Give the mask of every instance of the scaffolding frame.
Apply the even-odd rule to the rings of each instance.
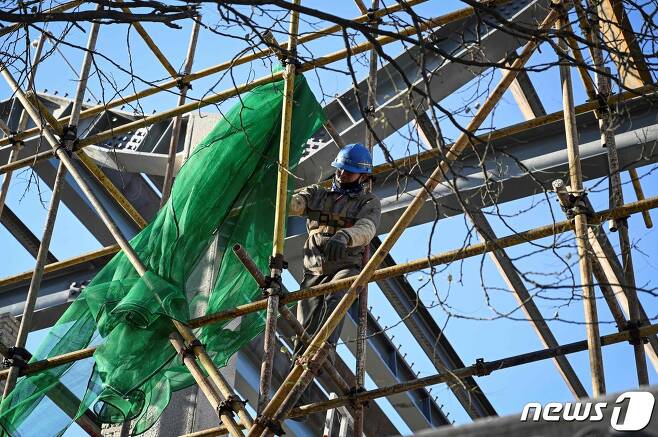
[[[571,204],[567,204],[564,187],[556,183],[555,188],[566,209],[572,209],[573,218],[502,238],[487,238],[481,243],[387,268],[376,269],[410,223],[423,202],[450,170],[450,166],[473,141],[469,133],[477,130],[508,89],[542,40],[534,36],[504,72],[500,81],[459,138],[449,147],[432,149],[415,158],[443,157],[438,166],[359,275],[284,295],[270,292],[269,297],[228,310],[192,319],[186,325],[173,320],[170,342],[179,353],[196,341],[191,329],[265,309],[267,313],[265,356],[261,374],[261,390],[256,421],[252,420],[233,391],[215,367],[202,346],[193,347],[194,355],[183,355],[185,364],[218,413],[225,426],[194,435],[219,435],[227,431],[235,435],[266,436],[284,419],[347,405],[356,405],[355,435],[360,435],[363,427],[362,403],[383,396],[468,376],[484,376],[496,370],[585,350],[589,350],[594,397],[605,393],[600,346],[626,341],[634,344],[639,384],[648,382],[642,339],[658,335],[658,325],[642,326],[641,307],[636,297],[626,217],[634,213],[642,213],[648,228],[651,224],[647,211],[658,206],[658,197],[644,199],[636,171],[630,175],[639,200],[624,205],[618,181],[612,184],[610,209],[599,213],[587,212],[582,199],[582,177],[579,165],[575,116],[580,111],[595,111],[601,123],[602,137],[614,156],[614,136],[610,137],[605,118],[606,102],[633,98],[643,92],[655,92],[657,87],[645,81],[638,85],[635,81],[641,74],[629,74],[634,90],[611,96],[601,73],[601,62],[594,52],[599,101],[575,107],[573,99],[569,62],[560,63],[564,108],[562,117],[566,128],[571,184]],[[488,362],[481,360],[466,368],[441,372],[436,375],[370,391],[355,390],[335,399],[295,408],[296,401],[322,365],[327,353],[325,340],[358,296],[369,282],[424,269],[436,265],[490,252],[571,230],[576,233],[585,301],[587,340]],[[297,38],[298,11],[293,10],[286,52],[291,56],[284,72],[254,80],[193,103],[185,104],[185,94],[191,81],[230,68],[226,63],[195,73],[191,70],[199,27],[194,26],[183,74],[178,74],[141,26],[135,26],[138,32],[174,80],[165,84],[101,106],[80,110],[99,24],[92,25],[72,115],[58,120],[39,104],[38,96],[24,93],[4,65],[0,65],[1,73],[37,127],[12,134],[3,128],[7,137],[0,144],[18,148],[17,144],[35,134],[43,135],[53,150],[17,160],[14,153],[0,171],[8,182],[12,171],[56,155],[60,163],[47,220],[34,271],[1,280],[0,285],[29,275],[32,279],[16,347],[23,349],[41,278],[46,272],[123,250],[141,277],[147,270],[73,164],[66,150],[72,150],[94,175],[93,167],[81,148],[112,137],[171,117],[180,130],[180,116],[190,110],[221,101],[263,84],[285,79],[284,104],[273,258],[282,257],[283,249],[287,175],[287,154],[292,106],[292,87],[295,73],[307,71],[371,49],[371,82],[376,71],[377,56],[375,48],[396,41],[388,35],[354,46],[300,65],[294,63],[295,44],[321,38],[323,31]],[[59,202],[59,188],[67,169],[74,178],[114,236],[118,244],[81,257],[46,265],[46,257]],[[300,326],[283,304],[336,291],[348,288],[347,294],[314,338],[307,338],[308,348],[274,396],[269,400],[272,359],[278,311],[299,330]],[[626,295],[629,319],[619,333],[602,336],[598,332],[592,275],[598,272],[591,254],[596,251],[591,226],[612,220],[620,236],[624,274],[622,287]],[[80,118],[168,89],[178,85],[181,91],[177,107],[83,139],[77,138],[76,126]],[[543,33],[556,24],[562,53],[570,51],[578,59],[583,57],[568,36],[569,26],[562,0],[553,0],[554,7],[538,28]],[[26,365],[20,372],[25,375],[93,356],[94,347]],[[464,8],[399,32],[408,35],[434,28],[475,13],[475,8]],[[101,176],[97,176],[101,184],[142,228],[146,223],[119,190]],[[377,0],[373,0],[372,10],[364,10],[363,2],[355,1],[363,14],[354,20],[376,22],[377,17],[401,11],[402,6],[379,9]],[[6,380],[5,395],[10,394],[20,369],[15,366],[0,372],[0,380]],[[365,372],[365,347],[361,347],[357,357],[357,389],[362,389]],[[236,247],[236,252],[259,284],[264,283],[247,254]],[[173,158],[176,148],[174,135],[170,146],[165,187],[170,186],[173,176]],[[536,127],[560,118],[554,114],[536,118],[527,125]],[[579,66],[579,71],[589,94],[595,93],[589,73]],[[242,64],[266,56],[271,50],[264,50],[238,59]],[[227,401],[240,418],[240,424],[218,406]],[[77,0],[52,9],[59,11],[84,3]],[[588,34],[593,47],[597,47],[597,27]],[[610,156],[610,169],[618,178],[619,170]],[[272,266],[271,277],[280,275],[281,267]],[[7,192],[3,184],[0,213]],[[213,385],[204,378],[202,368],[210,375]],[[368,103],[374,103],[374,93],[368,93]],[[502,129],[486,138],[491,139],[506,130]],[[365,142],[371,147],[374,140],[369,136]],[[335,31],[341,28],[337,25],[327,28]],[[0,353],[8,355],[3,344]],[[5,27],[0,34],[12,32]],[[375,171],[385,171],[386,164]],[[426,0],[406,3],[419,4]]]

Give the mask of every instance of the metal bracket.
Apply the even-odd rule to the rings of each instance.
[[[77,126],[71,125],[67,125],[62,128],[62,134],[60,137],[60,142],[68,153],[72,153],[74,149],[78,142],[77,130]]]
[[[177,88],[181,91],[185,90],[189,90],[193,89],[192,86],[191,82],[186,80],[187,75],[182,75],[184,76],[179,76],[176,80],[176,84]]]
[[[269,259],[268,267],[271,269],[275,269],[280,270],[288,269],[288,262],[284,260],[283,254],[277,254],[274,256],[270,256]]]
[[[182,358],[191,357],[195,357],[194,350],[195,347],[205,347],[205,345],[201,343],[198,339],[196,339],[189,343],[185,343],[184,346],[181,351],[180,354]]]
[[[377,10],[372,8],[368,8],[367,11],[366,16],[367,14],[368,19],[367,21],[369,25],[382,24],[384,20],[380,17],[376,16],[376,12]]]
[[[306,357],[302,355],[295,360],[295,363],[310,371],[314,376],[318,376],[321,370],[322,364],[317,363],[312,361],[310,356]]]
[[[349,398],[353,408],[358,408],[359,404],[364,407],[369,407],[370,401],[368,400],[357,402],[356,395],[368,391],[362,386],[357,387],[353,386],[346,394]]]
[[[629,340],[628,340],[631,345],[637,345],[644,344],[648,343],[649,339],[645,336],[641,336],[639,329],[642,325],[641,321],[632,320],[634,321],[627,321],[625,328],[629,333]]]
[[[28,350],[23,347],[12,346],[7,349],[7,355],[2,362],[3,367],[7,368],[12,367],[18,367],[20,370],[27,366],[28,362],[32,358],[32,354]]]
[[[594,213],[594,212],[587,201],[587,192],[583,192],[579,193],[568,193],[568,205],[561,205],[564,212],[569,220],[574,219],[576,215],[584,214],[588,217],[591,217]]]
[[[282,427],[281,422],[273,419],[266,416],[259,416],[255,418],[254,422],[258,423],[264,426],[277,436],[280,436],[286,434]]]
[[[475,375],[478,376],[484,376],[488,375],[492,372],[491,371],[488,366],[484,359],[485,358],[477,358],[475,363],[474,365],[475,371]]]
[[[217,410],[218,415],[222,415],[222,414],[226,413],[232,416],[237,412],[237,408],[235,408],[235,402],[240,403],[246,405],[247,402],[242,400],[239,396],[235,395],[230,395],[224,400],[219,403]]]
[[[281,276],[277,275],[273,277],[268,275],[269,276],[265,276],[265,283],[261,288],[263,297],[277,296],[282,297],[287,294],[284,289]]]

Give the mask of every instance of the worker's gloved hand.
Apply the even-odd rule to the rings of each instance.
[[[336,261],[346,257],[347,253],[348,236],[344,233],[339,231],[330,238],[326,244],[324,252],[326,257],[328,261]]]

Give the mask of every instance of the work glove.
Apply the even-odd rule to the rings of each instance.
[[[326,257],[328,261],[336,261],[342,259],[346,257],[347,253],[348,236],[344,233],[339,231],[330,238],[326,243],[324,252]]]

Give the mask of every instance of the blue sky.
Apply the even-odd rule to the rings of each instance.
[[[493,318],[494,314],[486,304],[482,281],[488,286],[491,306],[499,310],[513,308],[516,302],[488,257],[483,256],[441,267],[435,277],[438,297],[428,285],[420,289],[420,295],[465,363],[471,364],[481,357],[490,360],[541,348],[541,344],[528,322]],[[493,373],[477,380],[500,415],[519,412],[526,402],[566,401],[572,397],[550,360]],[[127,39],[127,25],[101,27],[98,48],[116,63],[131,68],[149,82],[164,79],[168,76],[133,30]],[[37,236],[41,236],[50,192],[45,184],[27,184],[31,173],[25,170],[14,175],[7,203]],[[437,373],[376,286],[370,285],[373,313],[394,339],[421,377]],[[658,234],[645,229],[640,214],[629,219],[632,241],[638,247],[634,254],[637,284],[649,289],[656,288]],[[51,250],[60,260],[101,247],[62,204],[55,228]],[[632,350],[627,343],[604,348],[604,364],[608,392],[622,391],[636,386]],[[193,71],[225,61],[249,46],[243,39],[230,38],[205,31],[201,34]],[[542,194],[501,205],[501,211],[510,217],[507,222],[516,232],[547,224],[549,208]],[[55,52],[40,68],[36,80],[37,90],[73,95],[76,87],[75,75]],[[257,61],[250,65],[236,68],[231,74],[221,78],[217,75],[195,82],[191,96],[198,97],[229,88],[233,81],[241,83],[264,74],[270,66],[267,62]],[[306,75],[317,97],[326,103],[351,85],[344,62],[336,62],[330,71],[311,72]],[[34,260],[3,227],[0,231],[0,277],[33,269]],[[184,25],[182,30],[167,29],[159,25],[145,25],[176,69],[183,65],[190,26]],[[549,325],[560,343],[585,339],[582,301],[576,300],[566,307],[559,308],[559,318],[577,323],[550,321]],[[549,252],[535,253],[528,245],[508,249],[520,271],[551,273],[560,268],[558,256]],[[393,258],[400,263],[425,255],[429,238],[430,224],[410,228],[392,250]],[[432,253],[460,247],[468,228],[462,216],[441,220],[431,241]],[[547,112],[562,110],[558,71],[554,68],[543,72],[530,74]],[[485,125],[500,127],[524,121],[509,92]],[[471,421],[445,384],[431,388],[444,409],[457,424]],[[339,35],[302,47],[301,55],[322,55],[340,49],[344,43]],[[175,105],[176,95],[165,93],[143,100],[140,107],[146,115]],[[434,16],[464,6],[458,1],[431,1],[416,8],[425,17]],[[591,392],[587,352],[570,355],[570,360],[587,389]],[[652,165],[639,169],[646,197],[658,195],[658,186]],[[128,85],[127,76],[106,60],[97,59],[98,67],[121,88]],[[441,103],[448,108],[458,108],[472,101],[473,90],[470,84]],[[408,146],[405,129],[385,141],[395,157],[403,156]],[[597,300],[602,335],[615,332],[616,328],[603,301]],[[348,18],[359,15],[352,1],[332,2],[331,13]],[[590,197],[596,209],[607,209],[607,196],[600,183]],[[95,73],[89,83],[96,98],[112,99],[108,85],[100,87]],[[639,295],[650,317],[657,315],[658,305],[648,292]],[[61,47],[62,52],[77,70],[82,52],[72,47]],[[549,47],[531,58],[530,66],[555,60]],[[489,219],[500,237],[512,232],[499,218],[489,214]],[[558,308],[549,300],[537,300],[546,318],[554,317]],[[66,39],[79,45],[85,45],[86,35],[74,28]],[[415,288],[425,284],[427,276],[422,273],[411,273],[407,278]],[[576,103],[582,103],[587,99],[578,78],[574,72]],[[624,194],[627,202],[636,199],[624,173]],[[452,140],[458,131],[446,121],[442,126],[444,134]],[[204,22],[218,22],[218,12],[204,9]],[[402,44],[387,45],[386,52],[393,56],[401,52]],[[29,338],[29,348],[34,349],[43,334],[36,333]],[[560,252],[569,255],[572,266],[577,260],[574,247]],[[359,79],[365,76],[367,61],[357,65]],[[307,0],[303,5],[320,8],[327,2]],[[489,72],[484,81],[498,81],[499,72]],[[658,373],[649,365],[651,383],[658,383]],[[435,303],[440,298],[446,300],[451,312]],[[1,85],[0,98],[9,97],[8,88]],[[353,359],[343,346],[340,350],[348,363]],[[310,31],[312,23],[302,22],[301,32]],[[234,103],[230,101],[218,108],[206,108],[210,113]],[[375,156],[376,164],[384,161],[379,151]],[[458,117],[463,124],[473,112]],[[395,413],[382,400],[382,404],[395,419]],[[246,30],[233,32],[235,37],[243,37]],[[68,434],[81,433],[73,427]],[[592,181],[586,185],[591,188],[598,181]],[[407,431],[399,419],[401,432]],[[610,239],[616,244],[617,236],[613,234]],[[565,239],[573,242],[571,235],[564,235]],[[134,56],[128,57],[128,46]],[[136,83],[137,90],[145,85]]]

